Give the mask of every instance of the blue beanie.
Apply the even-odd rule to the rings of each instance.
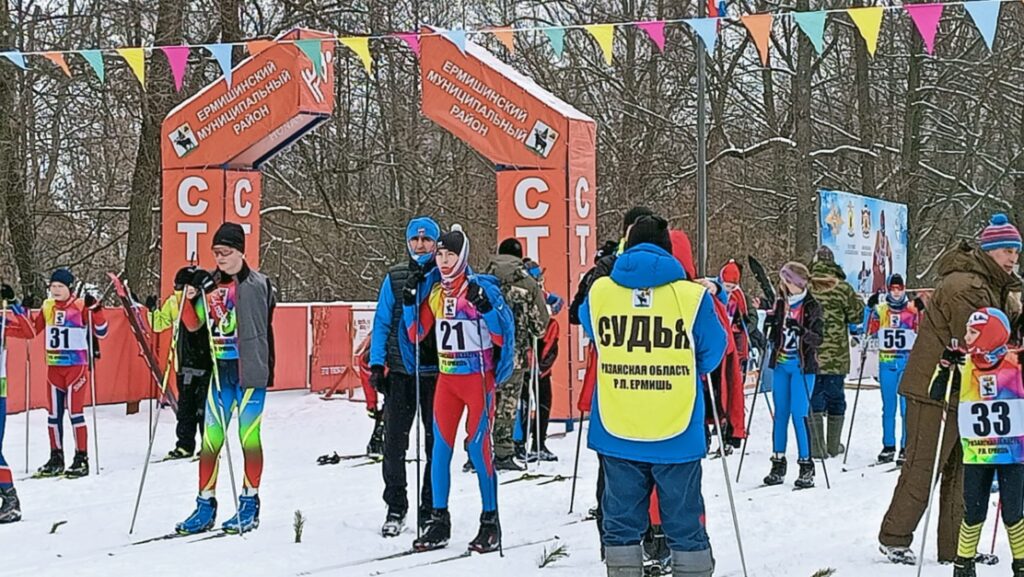
[[[54,271],[50,278],[50,283],[58,282],[64,285],[70,289],[74,284],[75,279],[72,273],[67,268],[62,268]]]
[[[419,236],[423,236],[436,242],[440,236],[440,227],[434,220],[428,217],[423,216],[414,218],[409,221],[406,232],[406,241]]]

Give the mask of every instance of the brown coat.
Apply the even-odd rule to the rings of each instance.
[[[1006,312],[1012,323],[1020,313],[1021,279],[1005,272],[984,252],[966,241],[962,241],[941,256],[937,266],[939,281],[922,319],[915,344],[910,356],[899,390],[902,395],[925,403],[942,404],[929,398],[929,389],[934,372],[943,351],[955,337],[962,343],[968,317],[979,308],[991,306]]]

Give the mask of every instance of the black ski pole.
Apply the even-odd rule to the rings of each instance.
[[[867,354],[869,337],[865,334],[861,349],[860,364],[854,401],[851,416],[850,425],[848,431],[847,442],[845,446],[845,452],[843,462],[844,467],[849,457],[853,430],[861,388]]]
[[[748,417],[740,458],[737,470],[736,483],[740,482],[740,478],[747,448],[747,444],[750,437],[750,431],[754,414],[757,404],[757,399],[762,387],[770,347],[767,344],[760,360],[760,366],[753,397],[750,413]]]
[[[803,340],[801,336],[798,340],[797,358],[799,362],[802,380],[808,404],[807,413],[804,419],[809,445],[812,428],[810,419],[811,403],[812,394],[811,389],[807,382],[803,358]],[[822,455],[820,459],[826,483],[826,488],[830,490],[830,482],[825,461],[825,446],[824,431],[819,430],[817,436],[823,451]],[[813,455],[811,459],[813,463]]]
[[[424,482],[421,478],[422,473],[421,454],[421,434],[420,430],[422,426],[421,401],[420,360],[420,307],[419,288],[417,285],[416,294],[415,329],[418,342],[413,342],[415,353],[415,363],[414,372],[416,401],[414,426],[416,430],[416,491],[417,513],[417,540],[422,536],[420,515],[422,511],[422,483]]]
[[[570,501],[569,514],[573,513],[578,474],[579,460],[581,447],[583,423],[587,411],[581,411],[579,421],[576,448],[573,471],[571,492]]]
[[[478,354],[480,366],[481,385],[482,389],[484,404],[484,410],[489,414],[491,413],[489,404],[487,401],[487,391],[484,359],[482,330],[480,326],[480,318],[476,318],[476,324],[478,339]],[[499,528],[501,516],[498,503],[498,478],[496,470],[493,471],[494,481],[493,483],[495,495],[495,515]],[[493,452],[494,441],[493,434],[493,428],[489,418],[487,420],[488,435],[492,454],[492,464],[494,459]],[[504,558],[502,541],[499,535],[498,544],[499,556]],[[495,382],[495,388],[497,388],[497,382]]]
[[[741,535],[735,503],[727,462],[727,456],[724,450],[724,439],[717,404],[717,399],[712,386],[710,379],[706,378],[700,379],[707,385],[707,389],[711,398],[711,405],[716,426],[716,431],[719,439],[720,447],[723,447],[721,460],[734,527],[740,559],[744,577],[747,577],[747,570],[744,551],[742,543]]]

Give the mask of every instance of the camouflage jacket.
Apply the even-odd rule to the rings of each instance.
[[[532,348],[534,339],[542,337],[547,329],[549,315],[541,286],[527,271],[523,261],[511,255],[498,255],[491,257],[485,272],[498,278],[502,292],[511,308],[515,322],[515,359],[514,366],[516,370],[526,370],[529,366],[529,358],[528,351]]]
[[[818,350],[819,369],[817,374],[848,374],[850,370],[849,324],[862,323],[865,305],[850,284],[845,281],[845,274],[841,267],[834,263],[818,261],[811,268],[811,292],[822,307],[824,322],[824,339]]]

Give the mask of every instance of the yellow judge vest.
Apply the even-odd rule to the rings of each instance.
[[[590,318],[598,351],[597,398],[601,422],[610,435],[630,441],[661,441],[681,435],[691,423],[697,394],[697,369],[691,334],[705,287],[689,281],[677,281],[654,288],[630,289],[617,284],[609,277],[602,277],[594,283],[589,293]]]

